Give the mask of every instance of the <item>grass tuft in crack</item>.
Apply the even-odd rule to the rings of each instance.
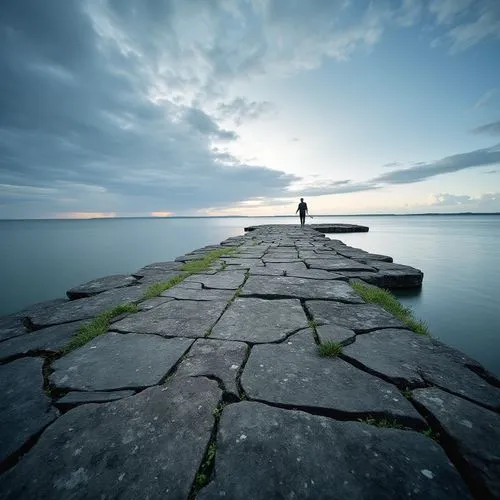
[[[377,304],[393,315],[404,323],[417,334],[426,335],[430,335],[428,327],[424,321],[415,318],[411,309],[402,305],[390,291],[370,285],[366,285],[359,282],[353,282],[352,286],[357,293],[367,302]]]
[[[318,354],[322,357],[335,357],[342,353],[342,344],[336,342],[330,341],[325,342],[321,343],[317,346]]]
[[[199,259],[194,260],[183,263],[182,270],[188,273],[198,273],[206,270],[217,260],[221,257],[225,256],[229,256],[233,254],[237,251],[237,247],[223,247],[225,248],[215,249],[210,251],[205,254]]]
[[[184,275],[179,275],[172,278],[166,281],[154,283],[147,289],[142,298],[144,300],[160,296],[162,292],[163,292],[182,282],[187,276],[187,274],[182,274]]]
[[[116,317],[126,313],[134,313],[138,312],[138,307],[134,304],[123,304],[111,309],[110,309],[100,314],[93,320],[91,322],[81,326],[77,331],[76,335],[66,344],[62,352],[66,354],[84,345],[91,340],[105,332],[106,332],[110,325],[112,320]]]
[[[374,418],[369,416],[369,417],[362,419],[357,419],[361,422],[378,427],[384,428],[388,428],[403,429],[403,426],[394,419],[382,418]]]

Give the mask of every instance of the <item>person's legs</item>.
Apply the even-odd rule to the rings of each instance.
[[[305,213],[300,213],[300,220],[301,226],[304,226],[305,224]]]

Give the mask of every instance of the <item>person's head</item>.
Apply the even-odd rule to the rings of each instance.
[[[303,202],[305,200],[302,198],[300,198],[300,201]]]

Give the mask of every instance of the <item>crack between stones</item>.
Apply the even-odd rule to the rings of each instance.
[[[439,434],[439,444],[461,476],[474,498],[481,500],[492,498],[486,487],[481,481],[479,477],[467,463],[460,453],[459,447],[456,442],[434,416],[422,405],[411,398],[411,402],[415,408],[426,420],[433,431]]]
[[[433,382],[429,382],[426,378],[425,373],[418,373],[425,381],[428,384],[427,387],[436,387],[446,392],[462,399],[470,402],[478,406],[498,414],[500,413],[500,409],[488,405],[473,399],[467,395],[461,394],[439,384]]]
[[[406,381],[402,378],[396,377],[389,377],[380,372],[372,369],[355,359],[344,353],[339,354],[339,356],[342,360],[348,363],[354,367],[364,372],[376,377],[397,387],[398,389],[403,390],[407,389],[411,390],[419,388],[427,388],[432,386],[430,384],[424,380],[423,382],[418,382],[410,383]]]
[[[238,395],[240,400],[244,400],[248,399],[247,395],[243,388],[241,381],[241,377],[247,362],[251,353],[252,345],[247,343],[247,347],[244,358],[237,372],[235,380],[236,386],[238,391]]]
[[[248,269],[244,274],[244,280],[242,284],[238,288],[235,292],[233,296],[228,300],[226,305],[216,320],[208,329],[204,337],[205,338],[209,338],[214,328],[220,320],[223,315],[228,309],[234,301],[240,294],[247,280],[248,280],[249,274]]]
[[[212,429],[211,434],[201,461],[195,475],[188,495],[187,500],[194,500],[201,489],[205,487],[213,480],[215,464],[215,458],[217,443],[217,437],[222,410],[226,405],[221,398],[213,411],[214,423]]]
[[[422,431],[424,427],[421,420],[392,414],[388,412],[349,412],[322,407],[314,407],[303,405],[296,405],[273,402],[257,398],[248,398],[249,401],[261,403],[273,407],[286,410],[297,411],[301,411],[312,415],[324,417],[339,421],[352,422],[358,422],[367,419],[374,419],[378,421],[386,419],[389,419],[401,427],[401,430]]]

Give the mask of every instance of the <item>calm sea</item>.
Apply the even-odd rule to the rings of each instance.
[[[395,261],[422,269],[425,275],[422,290],[397,294],[404,304],[413,307],[415,313],[429,324],[433,336],[467,353],[500,377],[500,216],[369,216],[363,217],[316,217],[313,222],[342,222],[369,225],[369,233],[334,235],[348,244],[373,252],[391,255]],[[167,260],[204,245],[218,243],[230,236],[242,234],[244,225],[278,223],[296,223],[296,218],[169,218],[162,219],[39,220],[19,221],[0,221],[0,315],[16,311],[32,303],[64,296],[68,288],[94,278],[117,273],[129,273],[149,263]]]

